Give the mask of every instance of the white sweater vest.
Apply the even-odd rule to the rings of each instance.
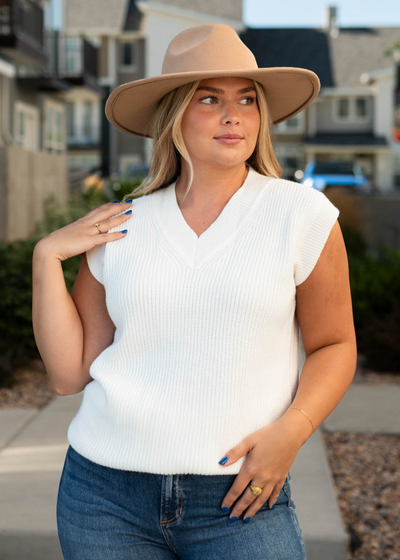
[[[198,237],[185,220],[176,201],[175,182],[133,201],[131,218],[109,231],[129,230],[124,238],[97,246],[87,253],[89,268],[97,280],[105,285],[107,310],[116,328],[113,343],[95,359],[90,368],[93,379],[84,389],[81,406],[68,429],[68,441],[75,450],[95,463],[114,468],[160,474],[238,474],[246,456],[227,468],[218,464],[226,452],[251,433],[278,420],[292,403],[299,381],[298,356],[299,331],[295,313],[296,287],[306,279],[315,265],[340,212],[322,192],[292,181],[264,176],[250,168],[247,178],[208,229]]]

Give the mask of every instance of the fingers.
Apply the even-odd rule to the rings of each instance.
[[[244,522],[249,522],[259,509],[267,502],[270,509],[273,509],[275,503],[278,498],[284,483],[284,481],[276,484],[257,481],[257,479],[253,477],[248,481],[245,489],[243,492],[243,482],[240,486],[239,474],[234,483],[222,503],[221,508],[227,507],[229,508],[233,507],[229,517],[232,522],[238,519],[245,510],[243,518]],[[259,496],[255,496],[252,492],[249,485],[250,483],[254,486],[262,487],[262,492]],[[236,504],[233,503],[240,496]]]
[[[132,204],[124,202],[119,204],[113,203],[107,203],[97,208],[87,215],[88,221],[90,226],[94,226],[97,222],[102,233],[105,233],[131,217],[132,213]],[[96,227],[93,233],[96,233]]]
[[[129,201],[118,203],[114,203],[112,202],[106,203],[94,209],[86,215],[86,216],[90,222],[97,223],[103,220],[105,220],[126,211],[132,207],[133,198],[128,200]]]

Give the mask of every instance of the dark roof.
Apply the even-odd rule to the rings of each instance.
[[[305,137],[303,140],[304,143],[324,145],[341,145],[339,146],[348,145],[371,146],[384,146],[388,145],[387,139],[384,137],[376,137],[373,133],[318,133],[312,137]]]
[[[142,12],[137,8],[136,4],[136,0],[129,0],[129,2],[126,19],[124,27],[124,31],[136,31],[140,29],[142,19],[144,16]]]
[[[400,40],[400,27],[381,27],[379,28],[339,28],[339,33],[337,37],[331,37],[326,29],[298,28],[248,28],[238,35],[255,55],[259,67],[286,66],[307,68],[315,72],[321,80],[321,87],[361,86],[360,77],[362,73],[389,67],[393,65],[392,57],[384,55],[384,50]]]

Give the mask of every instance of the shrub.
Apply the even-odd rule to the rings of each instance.
[[[62,206],[54,194],[50,194],[44,202],[44,219],[36,224],[33,234],[27,239],[10,242],[0,241],[0,285],[2,296],[0,300],[0,386],[10,386],[14,383],[13,374],[14,369],[28,363],[32,359],[40,358],[34,337],[32,323],[32,259],[34,247],[38,241],[52,232],[63,227],[87,214],[91,210],[111,200],[103,190],[93,186],[81,193],[70,196],[66,206]],[[81,260],[79,255],[61,262],[67,289],[71,291],[78,272]],[[117,190],[118,194],[113,195],[113,199],[121,200],[125,193],[131,192],[141,181],[139,176],[135,182],[121,182],[122,188]]]
[[[400,252],[387,245],[376,245],[368,247],[360,234],[347,228],[342,229],[347,251],[349,264],[349,273],[353,307],[354,322],[356,333],[358,351],[366,357],[365,368],[377,371],[400,373]]]

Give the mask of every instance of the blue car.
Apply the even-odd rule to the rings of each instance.
[[[373,188],[368,179],[364,174],[361,165],[352,162],[340,161],[318,162],[310,161],[307,165],[302,178],[300,182],[316,189],[322,191],[332,186],[340,186],[348,188],[353,192],[359,192],[369,194],[373,194]]]

